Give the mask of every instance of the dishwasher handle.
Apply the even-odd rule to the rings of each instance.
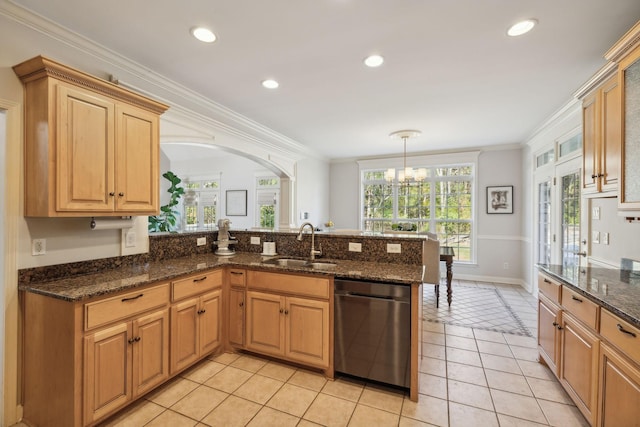
[[[393,296],[375,295],[357,292],[345,292],[347,293],[343,295],[350,296],[379,299],[390,300],[394,300]]]

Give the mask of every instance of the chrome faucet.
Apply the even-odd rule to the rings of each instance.
[[[309,222],[305,222],[300,226],[299,233],[297,237],[297,241],[302,241],[303,229],[307,226],[311,227],[311,241],[310,260],[313,261],[316,255],[322,255],[322,249],[320,244],[319,250],[315,250],[315,227]]]

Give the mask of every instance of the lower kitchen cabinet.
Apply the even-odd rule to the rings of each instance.
[[[561,308],[540,294],[538,302],[538,347],[540,355],[557,377],[558,373],[560,350],[560,340]]]
[[[600,382],[598,404],[599,413],[597,425],[601,427],[636,426],[640,426],[640,370],[637,365],[630,362],[613,348],[603,343],[601,347],[600,366]]]
[[[221,343],[221,329],[220,318],[222,306],[222,290],[218,289],[200,296],[176,303],[171,308],[171,374],[175,373],[189,366],[203,356],[219,347]]]
[[[229,306],[228,329],[228,339],[231,346],[243,348],[244,344],[245,316],[245,290],[232,287],[229,292]]]
[[[247,291],[247,339],[246,348],[258,352],[285,358],[285,359],[324,368],[329,367],[329,302],[325,301],[294,297],[262,292]]]
[[[167,308],[142,316],[131,321],[119,323],[96,331],[85,336],[84,343],[84,398],[84,424],[90,424],[126,404],[132,399],[165,381],[169,376],[169,312]]]
[[[595,421],[598,385],[598,363],[600,340],[595,334],[585,327],[566,311],[562,313],[561,340],[559,379],[564,388],[572,398],[578,408],[593,426]]]

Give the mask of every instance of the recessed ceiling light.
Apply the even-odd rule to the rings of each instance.
[[[510,36],[519,36],[524,34],[528,32],[533,29],[533,27],[537,24],[537,20],[533,19],[528,19],[519,22],[513,25],[508,29],[507,34]]]
[[[202,27],[195,27],[191,29],[191,34],[197,39],[203,42],[210,43],[214,42],[216,39],[216,35],[210,30],[206,28]]]
[[[384,60],[383,56],[377,55],[372,55],[365,58],[364,63],[369,67],[378,67],[383,64]]]
[[[275,89],[279,87],[279,83],[276,81],[272,79],[267,79],[262,81],[262,85],[266,88],[271,89]]]

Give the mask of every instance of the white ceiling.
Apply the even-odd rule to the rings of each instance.
[[[390,132],[406,128],[423,130],[421,138],[409,142],[408,151],[417,152],[522,143],[539,125],[570,100],[574,92],[604,64],[603,53],[640,18],[640,0],[354,0],[188,0],[113,0],[106,2],[79,0],[14,0],[15,4],[25,7],[109,49],[330,158],[362,157],[402,152],[402,145],[387,138]],[[522,18],[538,18],[539,24],[530,34],[517,38],[506,37],[506,28]],[[204,44],[190,37],[189,28],[198,25],[210,27],[219,37],[214,44]],[[363,66],[362,59],[373,52],[383,55],[387,62],[375,70]],[[267,77],[280,81],[278,90],[265,90],[259,83]]]

